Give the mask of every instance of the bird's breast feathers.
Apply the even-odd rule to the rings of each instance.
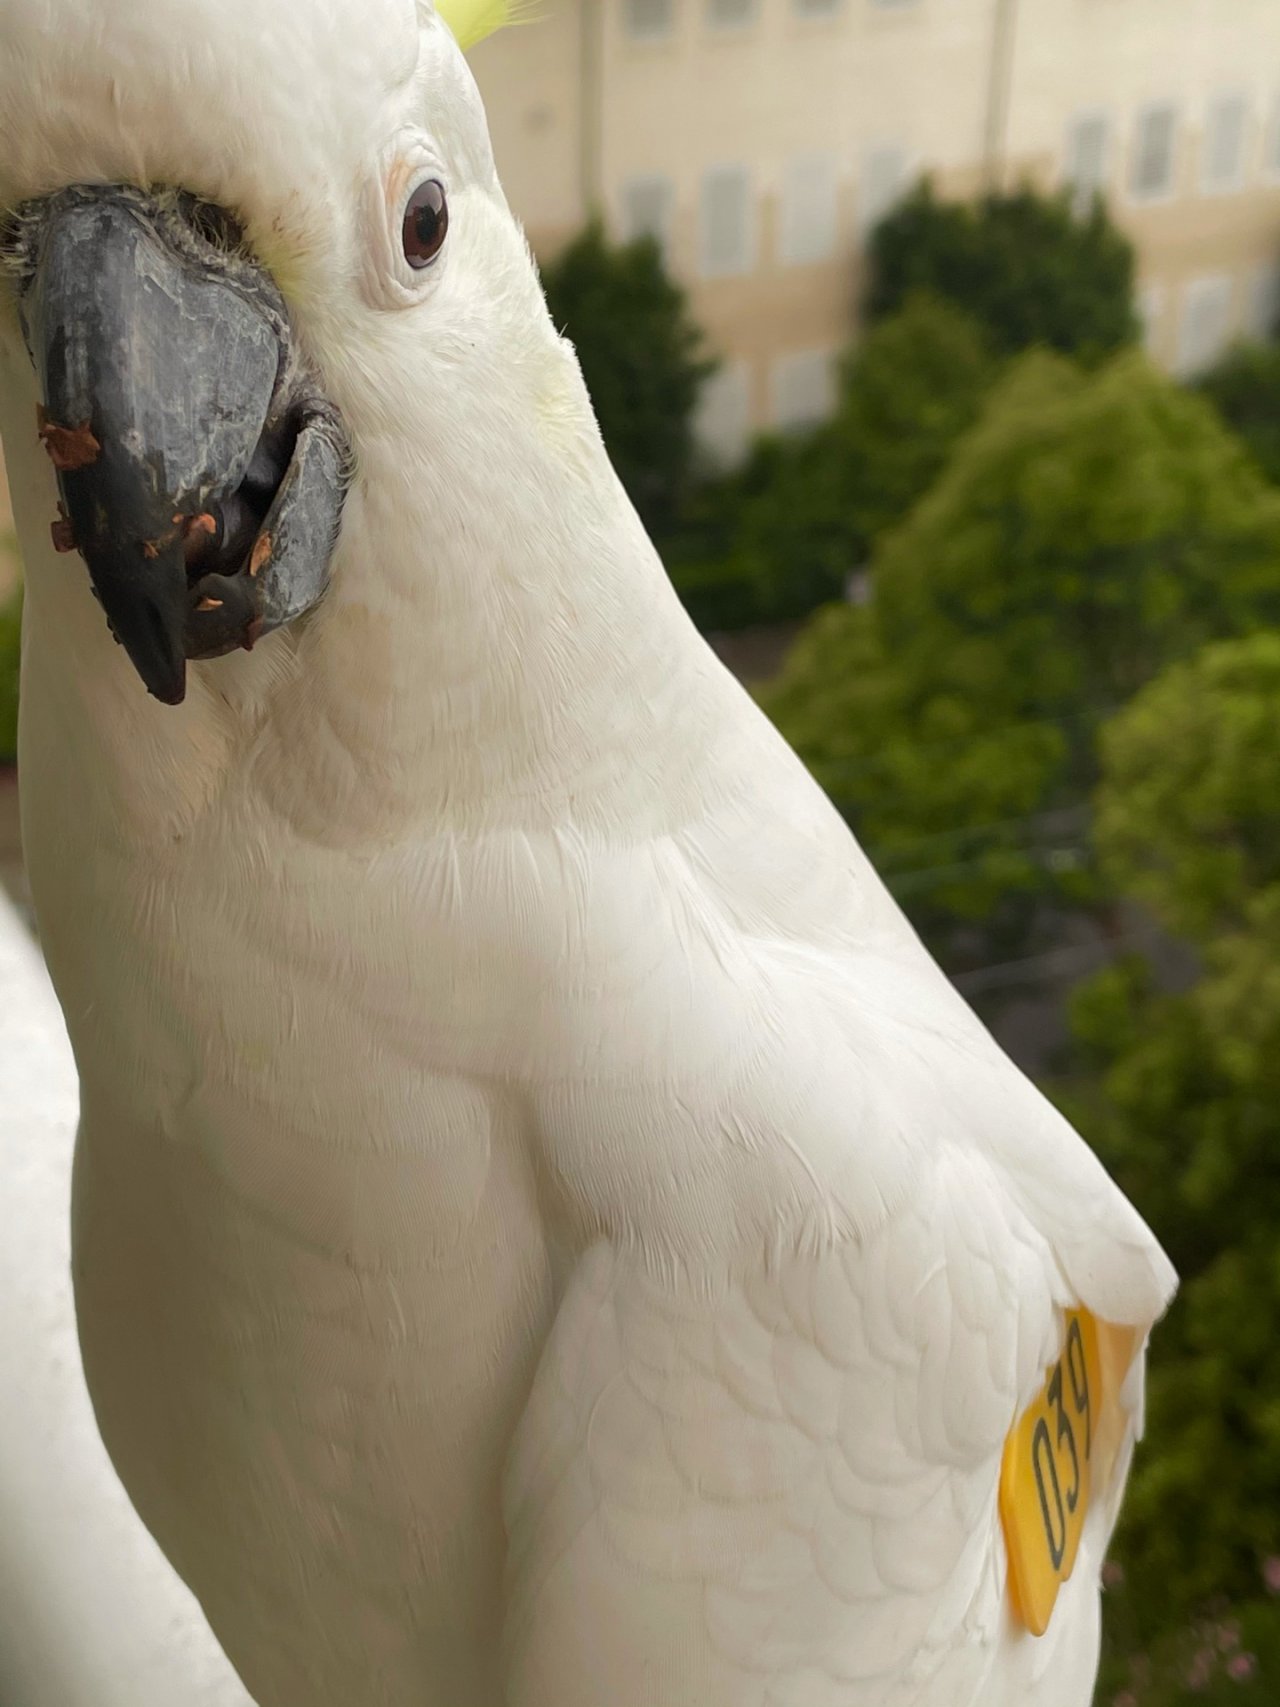
[[[745,934],[691,876],[689,858],[666,842],[594,859],[579,846],[525,837],[420,859],[412,878],[345,886],[301,851],[273,905],[259,902],[237,956],[227,956],[227,908],[188,913],[181,969],[157,950],[146,992],[192,1050],[171,1105],[169,1139],[211,1159],[228,1202],[249,1208],[262,1252],[301,1241],[350,1270],[394,1275],[398,1305],[450,1359],[450,1326],[474,1289],[494,1291],[494,1336],[465,1368],[521,1365],[557,1310],[506,1469],[507,1669],[512,1707],[634,1707],[615,1682],[652,1653],[677,1668],[662,1685],[663,1707],[813,1707],[876,1704],[1084,1707],[1096,1628],[1094,1591],[1133,1419],[1074,1530],[1075,1567],[1037,1644],[1008,1581],[1001,1476],[1018,1419],[1041,1403],[1079,1310],[1142,1337],[1165,1303],[1171,1275],[1151,1236],[1080,1140],[999,1052],[916,949],[854,957]],[[495,1221],[474,1216],[497,1179],[514,1265],[489,1265]],[[85,1076],[122,1097],[118,1059],[88,1051]],[[465,1289],[438,1286],[442,1260]],[[235,965],[235,991],[209,986]]]

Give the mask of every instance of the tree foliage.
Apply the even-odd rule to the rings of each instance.
[[[574,344],[611,459],[642,519],[653,535],[662,535],[671,529],[690,484],[694,457],[693,414],[701,386],[715,367],[703,350],[702,334],[688,313],[684,291],[665,274],[658,246],[650,238],[619,246],[609,244],[599,223],[590,226],[542,270],[543,285],[554,323]]]
[[[1137,1459],[1118,1548],[1126,1576],[1119,1628],[1139,1647],[1207,1617],[1242,1622],[1256,1659],[1240,1681],[1257,1683],[1259,1700],[1273,1701],[1280,1686],[1280,1603],[1267,1604],[1264,1589],[1280,1594],[1280,1335],[1280,1245],[1280,793],[1276,787],[1280,692],[1280,634],[1262,633],[1214,646],[1163,673],[1118,715],[1103,740],[1097,831],[1103,860],[1126,893],[1145,902],[1170,929],[1191,931],[1199,945],[1203,972],[1189,990],[1165,993],[1144,962],[1126,962],[1090,982],[1074,1001],[1074,1024],[1092,1134],[1118,1181],[1141,1206],[1181,1273],[1181,1295],[1155,1340],[1149,1383],[1150,1448]]]
[[[850,576],[867,562],[878,536],[901,521],[938,476],[954,443],[974,419],[998,372],[979,327],[950,304],[917,295],[894,317],[881,323],[847,354],[841,369],[837,409],[832,419],[808,434],[761,440],[743,469],[700,500],[701,531],[690,527],[673,563],[673,578],[704,625],[708,606],[694,602],[705,585],[734,585],[746,591],[741,609],[749,620],[776,620],[805,614],[842,593]],[[720,574],[708,576],[707,564],[719,564]]]
[[[1232,348],[1200,382],[1200,389],[1214,404],[1228,424],[1245,441],[1267,478],[1280,485],[1280,343],[1242,343]]]
[[[913,292],[927,290],[952,302],[980,323],[996,351],[1012,355],[1039,344],[1092,362],[1134,341],[1139,329],[1133,306],[1134,258],[1131,245],[1110,221],[1101,199],[1080,217],[1065,196],[1045,197],[1028,188],[986,196],[973,203],[941,202],[926,180],[876,227],[870,242],[871,284],[865,308],[873,320],[895,313]]]
[[[1182,1294],[1155,1343],[1147,1390],[1152,1448],[1136,1462],[1119,1554],[1127,1568],[1138,1633],[1149,1639],[1222,1597],[1242,1599],[1257,1593],[1265,1559],[1277,1550],[1275,1514],[1280,1508],[1280,1312],[1280,1264],[1274,1235],[1280,1206],[1280,906],[1274,896],[1251,910],[1251,932],[1219,939],[1205,949],[1205,974],[1189,993],[1161,995],[1145,966],[1122,965],[1094,981],[1075,998],[1074,1031],[1100,1075],[1100,1110],[1089,1122],[1090,1135],[1119,1182],[1141,1207],[1180,1271]]]
[[[1108,728],[1103,739],[1104,781],[1098,797],[1096,834],[1105,867],[1118,889],[1148,905],[1172,931],[1200,941],[1245,927],[1245,911],[1260,893],[1280,884],[1280,633],[1265,631],[1244,640],[1217,644],[1161,674]]]
[[[898,890],[949,918],[997,922],[1041,895],[1085,899],[1097,889],[1092,876],[1072,866],[1097,772],[1096,736],[1100,724],[1169,661],[1190,656],[1206,640],[1247,630],[1280,615],[1280,501],[1210,409],[1128,353],[1091,375],[1056,357],[1034,352],[1016,364],[925,499],[882,541],[873,561],[871,604],[827,609],[804,632],[766,703],[772,715],[851,818]]]
[[[973,424],[1000,371],[982,326],[972,317],[939,296],[916,291],[894,315],[873,325],[844,358],[839,408],[831,428],[840,448],[846,485],[862,536],[869,545],[903,520],[940,475],[957,440]]]

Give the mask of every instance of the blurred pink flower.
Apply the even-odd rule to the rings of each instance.
[[[1125,1579],[1124,1567],[1118,1562],[1113,1560],[1109,1560],[1103,1565],[1102,1576],[1103,1585],[1108,1589],[1116,1588],[1122,1585]],[[1276,1561],[1279,1565],[1280,1561]]]
[[[1245,1652],[1234,1655],[1228,1663],[1227,1668],[1228,1675],[1236,1682],[1244,1682],[1249,1680],[1257,1673],[1257,1660],[1253,1654]]]
[[[1195,1655],[1187,1674],[1186,1682],[1192,1690],[1203,1690],[1211,1679],[1214,1658],[1212,1649],[1202,1647]]]
[[[1227,1654],[1236,1652],[1240,1646],[1240,1629],[1238,1624],[1232,1621],[1218,1626],[1216,1632],[1217,1641],[1220,1652]]]
[[[1265,1585],[1268,1591],[1273,1595],[1280,1594],[1280,1556],[1268,1556],[1263,1563],[1262,1572]]]
[[[1138,1707],[1137,1698],[1131,1691],[1125,1690],[1113,1698],[1112,1707]]]

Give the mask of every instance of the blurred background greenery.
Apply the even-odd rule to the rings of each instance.
[[[1103,210],[1024,190],[944,204],[923,183],[871,235],[864,330],[841,362],[835,414],[807,432],[761,438],[733,473],[701,466],[692,419],[714,359],[651,239],[618,247],[594,224],[543,270],[552,313],[576,344],[611,453],[693,617],[731,660],[782,660],[754,690],[849,821],[941,962],[1019,1060],[1078,1123],[1160,1235],[1183,1277],[1179,1301],[1155,1340],[1149,1380],[1149,1442],[1139,1456],[1107,1580],[1107,1648],[1097,1702],[1118,1707],[1280,1702],[1280,912],[1280,342],[1236,347],[1192,388],[1155,369],[1139,349],[1132,250]],[[16,591],[0,609],[0,760],[14,755],[19,620]]]

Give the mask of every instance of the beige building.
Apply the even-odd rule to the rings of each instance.
[[[1280,0],[537,0],[538,21],[503,32],[473,53],[508,194],[537,251],[550,254],[598,207],[615,235],[654,232],[725,364],[706,394],[702,427],[710,444],[732,457],[755,428],[796,425],[821,415],[831,398],[833,358],[855,326],[865,232],[923,170],[948,194],[1021,181],[1102,189],[1139,250],[1141,302],[1153,354],[1175,371],[1190,372],[1210,361],[1235,334],[1267,329],[1280,309]]]
[[[654,231],[725,364],[705,392],[702,427],[707,443],[732,458],[754,429],[801,424],[821,415],[831,399],[833,358],[855,329],[865,232],[923,170],[947,193],[970,194],[985,182],[1100,187],[1139,249],[1141,301],[1153,354],[1179,373],[1205,366],[1235,334],[1268,329],[1280,307],[1280,0],[528,0],[537,21],[504,31],[473,52],[507,192],[537,251],[550,254],[598,207],[617,236]],[[8,519],[0,476],[0,533]]]

